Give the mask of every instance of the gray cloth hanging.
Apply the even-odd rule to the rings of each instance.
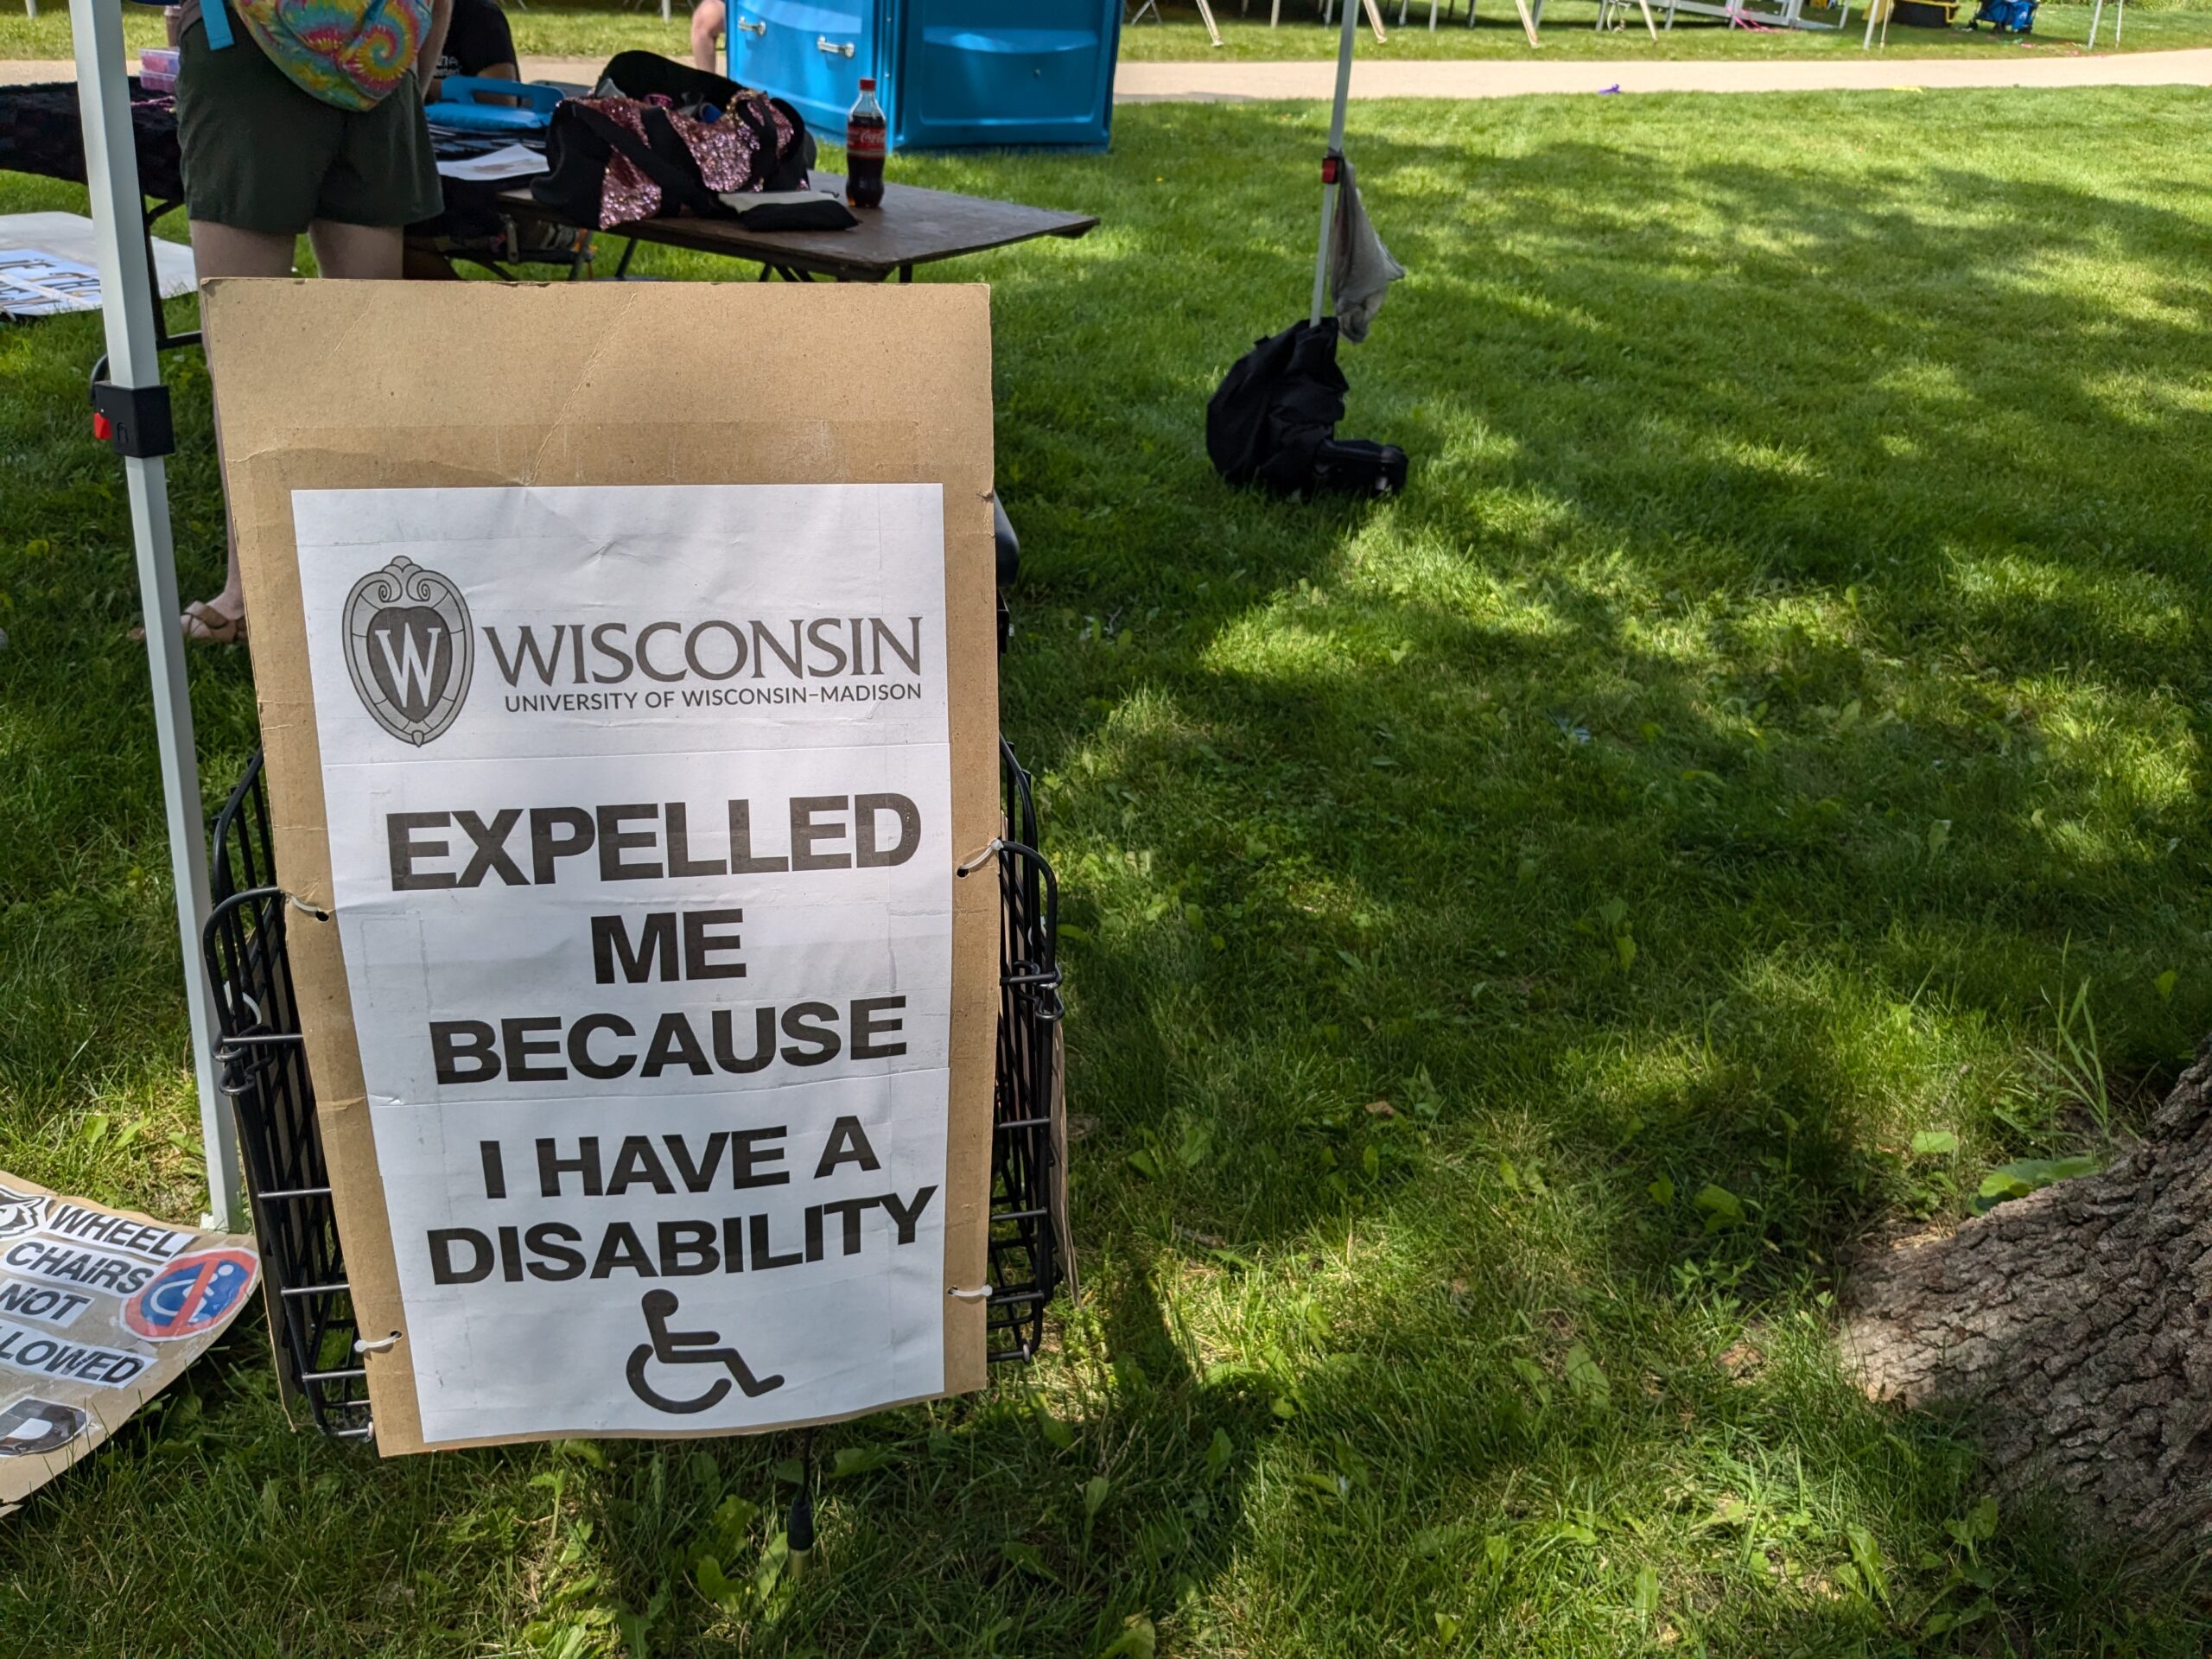
[[[1330,277],[1334,311],[1343,339],[1354,343],[1363,341],[1392,283],[1408,274],[1381,241],[1364,210],[1357,188],[1353,167],[1348,158],[1340,158],[1338,197],[1334,219]]]

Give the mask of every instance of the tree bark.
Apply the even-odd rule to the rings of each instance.
[[[1874,1395],[1909,1405],[1959,1408],[1986,1450],[2002,1490],[2050,1491],[2088,1529],[2159,1557],[2212,1546],[2212,1042],[2157,1112],[2146,1139],[2101,1173],[2061,1182],[1967,1222],[1948,1238],[1865,1262],[1846,1287],[1843,1348]]]

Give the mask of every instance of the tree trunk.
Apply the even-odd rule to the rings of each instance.
[[[2147,1138],[2102,1173],[2070,1179],[2002,1205],[1939,1243],[1894,1251],[1863,1264],[1847,1287],[1843,1348],[1877,1397],[1964,1409],[2005,1490],[2053,1492],[2087,1528],[2163,1556],[2212,1544],[2212,1042],[2156,1114]]]

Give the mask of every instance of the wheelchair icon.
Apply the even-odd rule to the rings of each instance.
[[[719,1332],[679,1332],[669,1330],[668,1321],[678,1308],[678,1297],[665,1289],[647,1291],[640,1302],[651,1339],[632,1351],[625,1370],[629,1388],[644,1402],[661,1412],[684,1414],[709,1410],[727,1397],[734,1380],[748,1399],[780,1388],[785,1379],[779,1374],[757,1378],[734,1347],[711,1345],[721,1343]],[[656,1360],[663,1365],[718,1365],[727,1367],[729,1376],[716,1378],[703,1393],[689,1400],[674,1399],[656,1391],[646,1380],[646,1365]]]

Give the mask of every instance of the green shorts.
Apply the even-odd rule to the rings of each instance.
[[[233,23],[233,45],[219,51],[211,48],[197,22],[182,35],[175,101],[188,217],[193,220],[265,233],[299,235],[315,219],[377,227],[400,227],[440,213],[442,196],[416,79],[410,69],[397,89],[372,110],[351,112],[324,103],[295,84],[268,58],[243,25]]]

